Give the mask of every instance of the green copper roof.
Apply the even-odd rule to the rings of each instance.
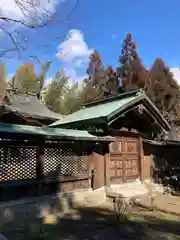
[[[26,125],[0,124],[0,137],[3,135],[10,136],[14,134],[17,136],[17,134],[22,135],[42,136],[46,139],[50,139],[67,140],[77,140],[84,141],[82,140],[91,141],[113,141],[113,137],[98,137],[88,133],[87,131],[64,129],[57,128],[41,127],[32,126]]]
[[[105,118],[109,116],[110,114],[114,112],[133,101],[137,99],[137,96],[132,96],[134,97],[131,97],[106,103],[104,104],[92,106],[93,107],[84,108],[67,116],[62,119],[55,122],[50,125],[51,126],[56,126],[65,124],[73,122],[88,120],[93,119],[101,118]]]
[[[159,111],[147,96],[144,91],[140,89],[141,90],[132,91],[118,95],[119,96],[104,99],[94,102],[87,104],[84,108],[69,115],[51,124],[50,126],[55,127],[60,126],[66,128],[64,127],[73,128],[77,123],[80,124],[87,124],[91,123],[95,124],[100,123],[106,123],[118,115],[122,114],[124,110],[128,109],[127,108],[140,103],[140,101],[143,101],[143,103],[150,111],[153,117],[155,117],[160,124],[160,125],[164,127],[164,129],[169,130],[169,126],[167,122],[163,117]]]

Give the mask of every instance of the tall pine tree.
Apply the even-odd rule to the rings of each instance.
[[[88,84],[90,84],[95,88],[99,88],[103,93],[103,95],[108,95],[107,83],[108,79],[105,69],[105,68],[102,61],[99,53],[97,52],[99,51],[93,51],[95,52],[91,54],[90,57],[89,65],[87,71],[89,78]]]
[[[119,66],[118,71],[119,77],[123,80],[124,86],[126,90],[142,88],[144,89],[149,97],[154,103],[164,116],[170,121],[176,117],[179,111],[180,91],[179,86],[173,76],[169,69],[161,58],[157,58],[150,69],[148,71],[143,64],[138,54],[136,48],[136,44],[132,40],[131,34],[128,34],[125,39],[123,45],[121,55],[119,61]]]
[[[115,95],[117,95],[120,91],[120,89],[118,77],[116,73],[111,65],[109,65],[106,70],[106,74],[108,78],[107,85],[106,85],[108,90],[110,94],[114,96]]]
[[[122,46],[120,58],[119,56],[119,65],[117,69],[117,74],[121,83],[125,89],[125,90],[136,89],[140,87],[142,88],[146,88],[148,81],[149,78],[147,69],[144,67],[142,63],[140,58],[137,53],[136,46],[135,42],[133,42],[131,33],[128,33],[126,36]]]
[[[34,65],[30,63],[23,63],[17,70],[14,79],[14,88],[17,89],[17,92],[24,93],[29,93],[27,92],[35,93],[37,93],[36,92],[38,88],[38,84],[36,76],[34,69]]]
[[[170,121],[177,117],[180,113],[178,113],[179,109],[180,97],[180,90],[179,86],[177,82],[174,78],[168,67],[161,58],[157,58],[149,71],[151,77],[147,88],[147,93],[152,100],[159,109],[168,120]]]
[[[58,113],[63,114],[64,114],[64,110],[63,101],[64,97],[66,94],[68,90],[68,79],[64,74],[62,69],[58,72],[57,72],[55,76],[52,80],[47,89],[44,97],[44,101],[47,107],[51,110]]]
[[[46,79],[46,75],[49,70],[51,65],[51,61],[48,61],[41,65],[40,69],[40,73],[38,74],[35,73],[34,65],[31,63],[25,63],[20,66],[17,70],[15,75],[12,79],[10,84],[12,89],[16,90],[16,92],[25,93],[33,93],[37,94],[38,98],[40,98],[40,94],[44,86],[45,81]]]

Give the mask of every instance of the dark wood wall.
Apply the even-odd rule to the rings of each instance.
[[[143,145],[144,151],[146,155],[152,155],[154,168],[155,167],[157,168],[161,168],[164,167],[168,165],[175,166],[179,166],[180,160],[180,146],[176,145],[166,145],[166,146],[147,144],[149,143],[144,143]]]
[[[23,198],[32,197],[59,192],[66,192],[73,191],[77,189],[87,189],[93,187],[94,189],[104,185],[104,155],[103,151],[104,145],[99,145],[97,150],[97,145],[90,143],[83,144],[79,142],[73,143],[45,143],[35,144],[35,142],[11,141],[1,141],[0,142],[0,200],[3,201],[13,200]],[[95,169],[94,175],[92,178],[92,169]]]

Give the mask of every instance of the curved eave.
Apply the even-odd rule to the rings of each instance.
[[[105,136],[101,137],[99,136],[95,136],[91,134],[86,131],[76,130],[72,130],[56,129],[56,131],[55,132],[53,128],[43,127],[37,127],[24,125],[4,124],[0,124],[0,138],[25,138],[23,139],[35,138],[33,139],[39,138],[47,140],[68,141],[79,141],[100,142],[111,142],[116,140],[113,137],[109,136]]]
[[[141,100],[143,104],[147,109],[151,115],[155,122],[156,121],[157,121],[160,128],[166,132],[170,130],[170,126],[169,124],[165,119],[160,112],[153,103],[147,96],[145,93],[141,95],[140,95],[134,100],[125,105],[119,109],[118,109],[110,114],[107,119],[110,124],[114,118],[119,115],[119,116],[124,113],[125,110],[133,106],[134,104],[134,106],[140,102]]]

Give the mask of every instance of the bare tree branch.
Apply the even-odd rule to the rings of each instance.
[[[5,45],[1,44],[0,47],[0,58],[8,58],[12,57],[13,53],[20,58],[20,54],[25,53],[31,46],[35,47],[39,51],[45,48],[49,48],[52,43],[48,44],[47,37],[52,42],[53,40],[62,39],[64,36],[64,34],[61,36],[52,33],[51,29],[57,25],[58,26],[61,24],[65,24],[75,10],[78,5],[78,0],[74,0],[75,3],[71,9],[64,18],[59,20],[62,16],[48,9],[48,4],[54,4],[50,2],[55,0],[45,0],[41,1],[35,0],[13,0],[21,14],[21,16],[18,20],[17,16],[13,17],[7,15],[2,11],[0,6],[0,33],[2,32],[6,38],[8,36],[8,41],[5,40]],[[40,36],[44,35],[46,39],[45,44],[42,40],[39,44],[37,40],[37,34],[35,39],[30,35],[38,33],[36,32],[40,30]],[[30,58],[36,59],[37,62],[37,57],[31,55]],[[25,31],[25,36],[23,32],[22,27]],[[45,4],[43,8],[42,2]],[[35,55],[38,53],[36,51]]]
[[[22,25],[28,28],[41,28],[47,26],[47,22],[43,24],[34,24],[36,23],[32,24],[25,21],[17,20],[12,18],[1,16],[0,15],[0,19],[6,21],[6,22],[17,23]]]

